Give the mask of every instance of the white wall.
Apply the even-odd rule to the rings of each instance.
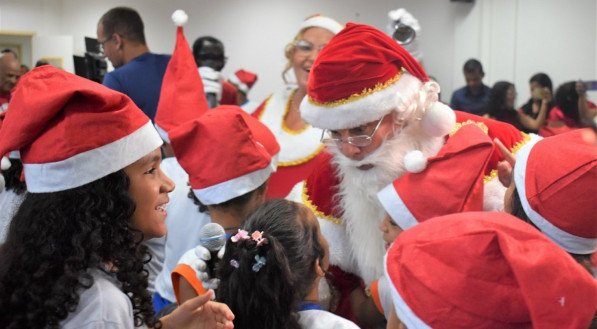
[[[571,79],[597,79],[597,0],[478,0],[473,4],[454,2],[447,0],[304,0],[300,1],[284,0],[172,0],[168,1],[158,0],[97,1],[87,0],[0,0],[0,30],[16,30],[33,31],[40,35],[72,36],[74,54],[84,53],[84,36],[95,37],[96,24],[100,16],[112,6],[124,5],[136,8],[144,19],[148,43],[153,52],[171,53],[174,44],[175,30],[169,16],[176,9],[184,9],[191,19],[184,30],[191,44],[197,36],[210,34],[224,41],[229,61],[223,73],[230,74],[241,67],[258,73],[259,79],[250,96],[259,101],[282,85],[281,74],[285,61],[283,54],[284,46],[291,41],[301,21],[311,13],[323,13],[344,22],[351,21],[366,23],[385,29],[388,10],[405,7],[419,19],[423,30],[419,44],[424,52],[424,65],[427,71],[438,79],[442,88],[442,99],[447,102],[453,90],[464,84],[461,69],[464,61],[472,57],[480,59],[486,70],[486,83],[490,85],[499,80],[509,80],[517,85],[520,104],[529,97],[528,80],[533,73],[544,71],[552,77],[555,85]]]

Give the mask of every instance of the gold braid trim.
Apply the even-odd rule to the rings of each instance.
[[[303,204],[308,208],[318,217],[329,221],[333,223],[338,225],[342,223],[342,220],[334,217],[332,216],[325,215],[324,213],[317,209],[317,208],[312,202],[309,198],[308,194],[307,193],[307,186],[306,181],[303,181],[303,183],[302,196],[301,194]]]
[[[523,132],[521,132],[522,138],[522,140],[517,143],[511,148],[511,152],[513,155],[517,153],[520,149],[521,148],[530,141],[531,137],[527,134]]]
[[[296,166],[307,162],[311,160],[317,156],[318,154],[322,152],[326,145],[322,144],[317,148],[317,150],[305,157],[300,159],[291,161],[283,162],[279,162],[278,161],[277,166],[281,167],[285,167]]]
[[[486,123],[474,121],[469,119],[469,120],[462,122],[457,122],[450,133],[449,132],[449,136],[453,136],[459,129],[466,125],[472,124],[476,124],[487,136],[488,134],[489,128],[484,124]]]
[[[393,77],[386,81],[382,83],[378,83],[372,88],[365,88],[362,92],[353,94],[346,98],[341,99],[334,101],[323,103],[319,102],[311,97],[309,95],[308,102],[316,106],[331,108],[350,103],[366,97],[372,94],[380,91],[385,89],[400,79],[405,70],[403,67],[400,71]]]
[[[273,97],[273,95],[270,95],[266,100],[264,105],[263,108],[259,114],[258,119],[260,121],[262,121],[262,118],[267,109],[268,106]]]
[[[305,126],[297,130],[294,130],[286,125],[285,120],[285,119],[288,114],[290,110],[292,100],[298,89],[294,89],[290,94],[288,98],[282,118],[281,126],[282,130],[289,134],[294,135],[298,135],[307,130],[310,126],[311,125],[305,124]]]
[[[514,155],[527,143],[530,141],[531,137],[527,134],[523,132],[521,132],[522,140],[515,144],[510,150],[510,152]],[[497,177],[498,173],[496,169],[492,169],[494,170],[491,170],[490,174],[485,176],[484,179],[484,183],[488,183],[489,182]]]

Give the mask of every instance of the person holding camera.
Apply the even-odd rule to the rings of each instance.
[[[224,46],[221,41],[211,36],[204,36],[196,39],[192,47],[193,53],[203,84],[205,93],[208,103],[209,108],[213,108],[219,105],[238,105],[236,100],[237,88],[222,77],[221,72],[226,63],[227,59],[225,55]]]

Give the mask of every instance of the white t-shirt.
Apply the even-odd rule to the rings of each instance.
[[[299,311],[299,323],[302,329],[360,329],[357,325],[350,321],[334,314],[323,310],[305,310],[303,311]]]
[[[15,194],[12,190],[9,191],[5,189],[0,193],[0,244],[4,243],[6,239],[8,228],[14,215],[18,209],[24,198],[27,193],[23,193],[20,195]]]
[[[170,201],[167,206],[167,220],[166,218],[167,231],[162,268],[155,281],[155,290],[162,297],[172,302],[176,302],[171,280],[171,272],[176,266],[181,257],[187,250],[191,249],[200,244],[199,237],[199,233],[202,227],[211,222],[210,216],[206,213],[200,213],[198,207],[188,196],[189,191],[188,180],[188,176],[184,171],[175,158],[167,158],[162,161],[162,170],[176,183],[176,189],[169,194]]]
[[[65,329],[131,329],[135,328],[132,304],[130,300],[120,289],[120,284],[114,276],[98,269],[89,271],[94,279],[94,283],[90,288],[81,291],[79,303],[75,311],[69,314],[68,318],[63,320],[60,325]]]

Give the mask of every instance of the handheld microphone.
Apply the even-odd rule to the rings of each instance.
[[[208,223],[202,227],[199,233],[199,240],[201,245],[210,251],[211,259],[206,263],[207,267],[206,271],[210,277],[213,277],[213,274],[215,266],[219,260],[217,254],[220,249],[225,246],[226,240],[226,236],[224,228],[220,225],[216,223]]]
[[[216,93],[211,92],[207,92],[209,93],[206,93],[206,97],[208,105],[209,110],[218,106],[218,101]]]

